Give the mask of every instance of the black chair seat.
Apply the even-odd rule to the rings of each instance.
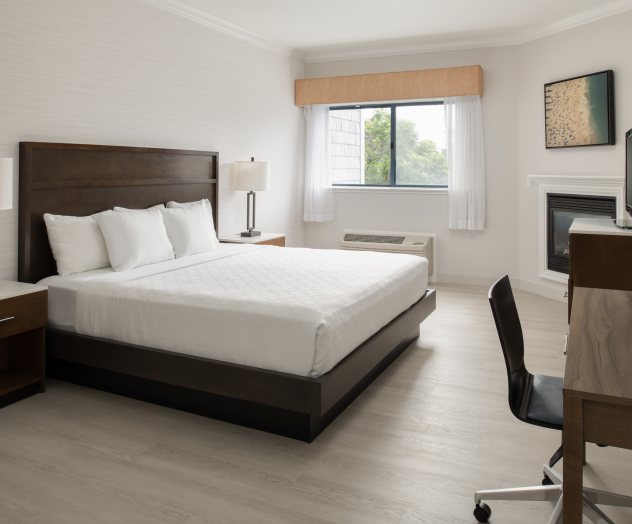
[[[563,379],[558,377],[534,375],[528,372],[524,360],[525,352],[521,325],[508,276],[504,276],[491,287],[488,295],[507,369],[509,392],[508,400],[511,411],[515,417],[524,422],[555,430],[563,430]],[[476,507],[473,514],[480,523],[487,523],[492,511],[482,500],[508,500],[513,496],[517,500],[552,500],[553,492],[558,497],[562,495],[562,478],[552,468],[563,456],[563,445],[561,445],[549,461],[549,467],[544,466],[543,487],[538,487],[477,491],[475,497]],[[604,504],[632,507],[632,497],[604,493]],[[593,503],[590,493],[603,493],[585,488],[583,497],[584,509],[589,508],[594,515],[602,512]],[[564,498],[559,498],[552,518],[550,522],[561,522]],[[604,518],[598,521],[609,520],[602,514]]]
[[[530,374],[527,369],[524,360],[524,343],[521,325],[508,276],[504,276],[493,285],[489,292],[489,299],[506,364],[509,390],[509,404],[513,415],[521,421],[560,431],[563,429],[563,378]],[[548,463],[552,467],[563,456],[563,446],[561,446]]]
[[[534,375],[532,388],[527,411],[527,419],[533,421],[555,425],[561,430],[563,425],[563,378],[557,377],[538,375]]]

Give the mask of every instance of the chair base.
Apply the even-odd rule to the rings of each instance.
[[[552,485],[477,491],[475,495],[475,503],[478,507],[482,501],[502,500],[509,501],[556,501],[556,506],[548,524],[563,524],[563,479],[561,474],[552,468],[544,464],[544,476],[552,481]],[[615,524],[597,506],[597,504],[610,506],[627,507],[632,507],[632,497],[624,496],[590,488],[583,488],[583,514],[596,524]],[[482,520],[476,515],[484,515],[484,513],[475,511],[475,515],[480,522],[487,522],[487,519]]]

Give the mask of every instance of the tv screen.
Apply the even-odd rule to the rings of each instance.
[[[632,129],[626,133],[626,176],[625,180],[626,192],[626,209],[628,213],[632,214]]]

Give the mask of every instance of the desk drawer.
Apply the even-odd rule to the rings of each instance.
[[[2,300],[0,300],[0,338],[3,338],[44,326],[47,324],[47,313],[48,291],[38,291],[38,292],[22,295]]]

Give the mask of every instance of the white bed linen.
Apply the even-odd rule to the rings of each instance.
[[[215,250],[188,257],[146,266],[123,272],[98,275],[81,283],[76,293],[75,329],[77,333],[304,376],[318,377],[331,369],[356,347],[421,298],[427,289],[427,260],[410,255],[289,248],[251,245],[223,244]]]
[[[38,284],[44,285],[48,286],[48,324],[52,327],[69,331],[75,331],[75,323],[76,293],[83,283],[96,277],[113,272],[111,267],[92,270],[81,273],[64,276],[55,275],[41,280]]]

